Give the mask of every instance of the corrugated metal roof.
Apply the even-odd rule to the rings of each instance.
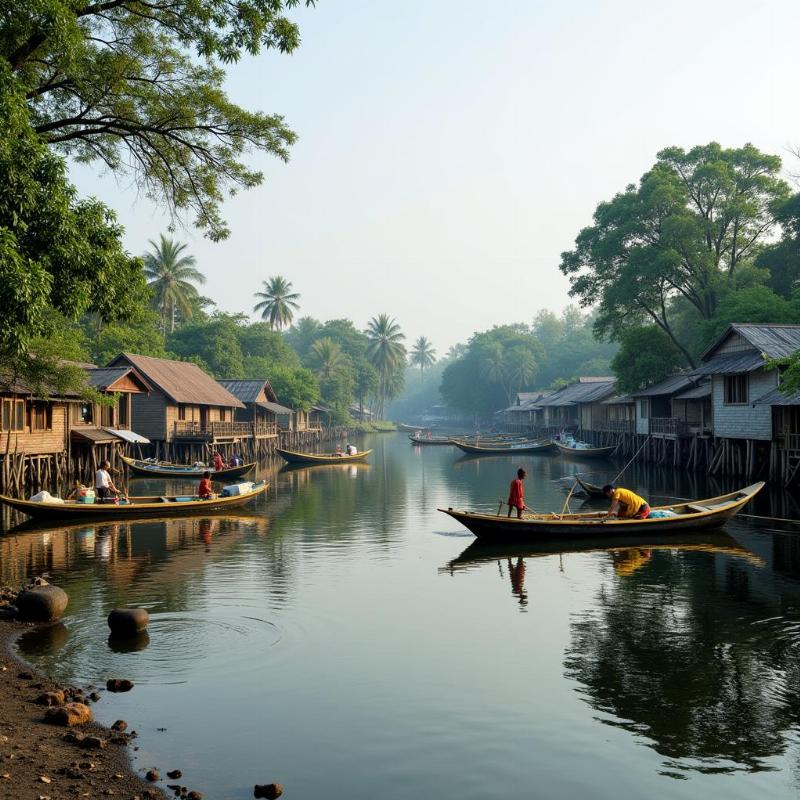
[[[765,361],[759,352],[752,351],[733,353],[717,356],[702,364],[690,373],[691,377],[728,373],[747,373],[758,369],[764,366]]]
[[[708,380],[698,385],[693,387],[688,390],[677,395],[672,399],[676,400],[688,400],[701,399],[712,396],[712,386],[710,380]]]
[[[130,443],[139,443],[146,444],[150,443],[150,440],[143,436],[127,429],[123,429],[105,428],[106,431],[123,440]]]
[[[601,402],[606,405],[628,405],[636,403],[634,399],[631,395],[623,395],[621,396],[613,396]]]
[[[783,406],[796,406],[800,405],[800,392],[785,394],[777,387],[768,392],[754,403],[758,405]]]
[[[800,349],[800,325],[782,324],[731,323],[722,336],[703,353],[702,360],[708,360],[730,336],[734,332],[739,334],[760,353],[764,353],[769,359],[783,358],[791,355]]]
[[[631,393],[633,397],[648,397],[664,395],[671,395],[684,390],[693,384],[691,380],[686,374],[680,374],[667,377],[663,380],[651,386],[639,391]]]
[[[578,403],[588,403],[600,401],[615,391],[614,380],[604,379],[606,380],[593,380],[571,384],[550,396],[542,399],[537,403],[542,407],[562,407],[574,405]]]
[[[195,364],[190,362],[184,362],[126,353],[122,353],[108,366],[116,366],[120,363],[129,363],[144,375],[146,379],[170,398],[174,403],[244,408],[244,404]]]
[[[286,415],[294,413],[292,409],[273,402],[258,401],[257,405],[270,411],[278,415]]]
[[[70,435],[71,439],[79,440],[85,440],[94,443],[101,443],[114,442],[117,438],[114,434],[110,433],[104,429],[99,427],[90,426],[82,427],[75,427],[70,430]]]
[[[250,380],[228,379],[222,379],[217,382],[238,399],[244,403],[252,403],[257,402],[258,396],[263,389],[269,402],[277,402],[277,397],[268,380],[264,379]]]

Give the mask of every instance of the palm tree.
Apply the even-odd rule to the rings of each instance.
[[[292,292],[292,283],[280,276],[274,276],[263,282],[264,291],[255,293],[255,297],[261,299],[254,308],[254,312],[261,312],[261,318],[269,323],[271,328],[281,330],[292,323],[293,311],[298,309],[299,305],[296,301],[300,299],[300,294]]]
[[[410,362],[411,366],[419,366],[422,378],[425,369],[431,367],[436,361],[436,351],[429,340],[426,337],[422,336],[416,340],[411,351]]]
[[[346,357],[339,343],[328,337],[324,337],[314,342],[311,348],[311,355],[319,377],[323,380],[329,379],[338,371],[345,366]]]
[[[366,332],[368,338],[367,353],[368,358],[378,373],[379,378],[378,399],[378,414],[382,417],[386,400],[394,383],[391,379],[393,373],[397,373],[404,363],[406,356],[406,350],[403,341],[405,337],[397,323],[388,314],[380,314],[369,321]]]
[[[144,255],[144,273],[153,292],[153,302],[160,315],[162,332],[166,333],[168,316],[170,332],[174,332],[177,310],[185,318],[192,317],[192,301],[197,295],[197,290],[192,284],[205,284],[205,277],[195,267],[195,256],[182,255],[188,246],[167,238],[162,233],[158,244],[150,240],[152,251]]]

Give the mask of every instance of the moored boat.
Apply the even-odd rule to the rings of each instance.
[[[549,440],[529,441],[521,441],[509,443],[499,443],[491,442],[483,444],[471,443],[462,440],[454,439],[453,444],[466,453],[473,455],[491,455],[506,454],[515,455],[527,453],[543,453],[552,451],[552,444]]]
[[[603,447],[593,447],[584,443],[572,441],[571,443],[566,443],[558,441],[552,442],[562,454],[577,458],[600,458],[610,456],[616,448],[615,446]]]
[[[226,467],[218,471],[212,467],[177,464],[156,461],[140,460],[122,456],[122,460],[134,474],[155,478],[201,478],[204,472],[209,471],[213,480],[233,479],[244,475],[256,466],[256,462],[235,466]]]
[[[359,452],[354,455],[349,455],[342,453],[323,453],[317,454],[291,451],[279,448],[275,450],[283,459],[290,463],[303,464],[339,464],[353,462],[363,461],[371,454],[372,449]]]
[[[450,437],[444,436],[418,436],[412,433],[408,438],[413,444],[424,445],[449,445],[453,443]]]
[[[25,500],[0,495],[0,502],[35,519],[45,519],[59,521],[77,518],[114,518],[178,516],[213,513],[244,505],[265,491],[269,484],[265,481],[250,485],[246,490],[224,495],[225,491],[236,491],[235,484],[213,499],[202,500],[195,496],[130,496],[117,503],[80,503],[72,501],[58,502],[41,502]]]
[[[455,510],[451,508],[439,510],[455,519],[481,539],[519,541],[551,537],[576,538],[599,538],[640,533],[644,530],[665,533],[720,527],[743,508],[764,487],[764,482],[759,482],[743,489],[713,498],[654,507],[648,519],[624,519],[608,518],[605,512],[590,512],[570,514],[544,513],[527,514],[521,519],[477,512]],[[664,514],[651,515],[657,511]]]

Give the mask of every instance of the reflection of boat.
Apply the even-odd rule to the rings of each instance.
[[[199,478],[208,470],[211,474],[211,478],[217,480],[241,477],[256,466],[256,462],[249,463],[234,467],[227,467],[216,472],[212,467],[175,464],[167,462],[156,462],[134,459],[122,456],[124,462],[133,473],[149,477],[164,478],[176,477]]]
[[[584,443],[575,442],[569,445],[559,441],[552,442],[562,454],[577,458],[598,458],[610,456],[616,448],[616,446],[604,447],[578,446]]]
[[[413,444],[424,445],[450,445],[453,443],[450,437],[444,436],[418,436],[415,434],[411,434],[408,438]]]
[[[288,462],[282,465],[278,471],[279,475],[280,474],[315,468],[322,472],[324,467],[334,471],[345,466],[349,470],[367,470],[372,467],[368,462],[360,461],[346,460],[341,464],[342,459],[337,459],[336,461],[328,462],[329,461],[308,463],[302,462]]]
[[[495,454],[514,454],[540,452],[546,452],[552,450],[552,444],[549,440],[529,441],[523,441],[508,443],[500,443],[472,444],[462,440],[453,440],[453,444],[463,451],[472,455]]]
[[[609,519],[604,512],[588,512],[573,514],[529,514],[520,519],[495,515],[448,509],[439,509],[458,521],[478,537],[519,540],[545,538],[549,536],[606,538],[611,536],[639,533],[646,529],[661,532],[683,531],[719,527],[732,517],[760,491],[765,483],[759,482],[738,491],[713,498],[664,506],[654,507],[653,511],[664,511],[670,515],[664,517],[641,519]]]
[[[672,534],[663,535],[655,531],[648,530],[640,535],[612,536],[604,537],[600,544],[596,537],[570,539],[567,543],[559,538],[543,539],[521,547],[519,543],[499,543],[475,540],[458,556],[439,571],[448,572],[506,558],[535,558],[560,554],[598,552],[623,552],[633,548],[652,550],[678,550],[706,552],[743,558],[756,565],[763,566],[764,562],[760,557],[745,548],[734,538],[720,530],[694,534],[690,532],[680,536]]]
[[[203,500],[190,496],[131,496],[118,504],[114,503],[90,504],[73,502],[57,503],[47,503],[22,500],[0,495],[0,501],[14,509],[34,518],[60,521],[77,518],[108,518],[121,519],[133,517],[148,517],[200,515],[222,511],[245,504],[264,492],[269,484],[263,481],[254,485],[249,491],[228,496],[219,496],[210,500]]]
[[[291,463],[311,465],[314,464],[339,464],[363,461],[368,457],[372,450],[367,450],[359,452],[354,455],[347,455],[343,453],[328,453],[316,454],[290,451],[278,448],[276,451],[284,460]]]

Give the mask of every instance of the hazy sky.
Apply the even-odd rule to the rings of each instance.
[[[266,173],[264,185],[228,201],[224,210],[233,234],[228,241],[214,245],[190,228],[175,234],[189,244],[208,280],[204,292],[226,311],[251,310],[260,281],[278,273],[288,278],[302,295],[300,313],[322,318],[351,317],[360,327],[375,313],[395,315],[410,340],[426,334],[440,350],[494,324],[530,320],[540,308],[559,310],[568,302],[566,281],[558,271],[559,255],[590,220],[595,205],[639,178],[665,145],[689,146],[716,140],[729,147],[749,142],[794,164],[785,149],[800,142],[800,103],[797,96],[799,0],[715,0],[539,2],[535,0],[319,0],[316,8],[296,12],[304,42],[292,57],[269,53],[230,68],[229,87],[234,100],[250,108],[283,114],[300,137],[288,166],[276,160],[254,160]],[[130,251],[139,253],[167,227],[164,211],[143,201],[129,184],[82,167],[73,171],[80,191],[100,197],[119,212]]]

